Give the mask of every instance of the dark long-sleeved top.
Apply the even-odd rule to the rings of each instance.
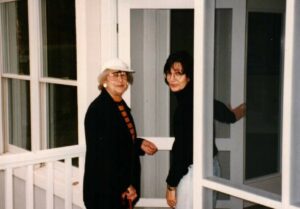
[[[225,123],[232,123],[236,122],[236,118],[233,112],[223,103],[217,100],[214,100],[214,119],[220,122]],[[216,156],[218,152],[218,150],[216,146],[215,139],[215,135],[214,133],[213,154],[215,156]]]
[[[121,194],[132,184],[137,190],[139,193],[140,183],[140,164],[139,155],[144,154],[144,153],[140,148],[143,139],[132,139],[132,136],[118,108],[118,105],[112,98],[104,88],[101,93],[90,105],[87,111],[85,118],[86,150],[85,168],[83,190],[85,204],[87,208],[102,208],[104,202],[108,202],[107,197],[118,198],[118,201],[121,201]],[[131,121],[135,125],[129,108],[124,101],[120,101],[124,106]],[[111,205],[107,208],[114,208],[116,207]],[[115,200],[109,200],[114,204]]]
[[[173,122],[174,122],[174,132],[175,140],[172,147],[171,154],[171,163],[168,175],[166,180],[167,184],[173,187],[176,187],[181,179],[188,171],[188,166],[193,164],[193,88],[190,82],[184,89],[179,92],[175,93],[178,103],[178,104],[175,110]],[[226,123],[232,123],[236,121],[235,114],[222,103],[214,99],[214,119]],[[218,151],[214,140],[214,157]]]

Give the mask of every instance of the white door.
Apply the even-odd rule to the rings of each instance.
[[[130,102],[138,133],[138,135],[155,141],[160,150],[154,157],[142,157],[142,175],[141,190],[143,198],[139,201],[138,205],[148,207],[167,207],[165,199],[166,184],[165,180],[169,169],[169,151],[173,143],[173,139],[170,135],[170,99],[169,90],[164,81],[163,70],[164,63],[170,51],[170,9],[178,2],[177,8],[192,8],[194,1],[176,1],[172,0],[166,1],[141,1],[123,0],[118,2],[118,53],[121,58],[127,61],[136,72],[134,75],[134,83],[131,89],[130,93],[127,97]]]

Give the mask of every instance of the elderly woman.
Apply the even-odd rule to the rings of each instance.
[[[87,111],[85,119],[86,149],[86,155],[83,191],[84,195],[84,202],[87,209],[122,209],[128,208],[128,204],[138,200],[140,188],[140,164],[139,155],[146,153],[152,155],[157,151],[156,146],[151,142],[145,139],[137,138],[137,135],[133,119],[129,108],[126,103],[122,98],[123,93],[127,90],[129,84],[133,82],[132,71],[127,64],[118,58],[114,58],[105,63],[98,78],[99,84],[100,94],[90,105]]]

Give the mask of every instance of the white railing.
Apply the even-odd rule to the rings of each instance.
[[[76,205],[80,208],[84,208],[82,200],[82,179],[83,169],[72,166],[72,159],[78,158],[80,163],[84,162],[85,152],[85,146],[76,145],[65,147],[39,151],[14,154],[8,154],[0,156],[0,173],[4,173],[4,209],[14,209],[14,186],[13,182],[15,177],[22,179],[25,183],[25,200],[26,204],[24,209],[34,209],[34,188],[37,187],[44,189],[46,196],[46,209],[53,209],[55,196],[64,200],[64,209],[72,209],[72,205]],[[136,207],[168,207],[164,198],[141,198]],[[172,138],[152,138],[146,137],[157,145],[159,150],[170,150],[174,139]]]
[[[54,196],[61,197],[64,201],[65,209],[72,209],[72,203],[82,207],[82,201],[78,197],[80,190],[81,181],[79,169],[72,167],[72,159],[76,158],[83,159],[85,154],[85,147],[77,145],[76,146],[72,146],[39,151],[14,154],[1,155],[0,160],[0,169],[1,173],[4,172],[4,200],[5,204],[4,209],[14,209],[14,185],[13,186],[14,177],[21,179],[25,182],[25,196],[26,204],[24,209],[34,209],[34,186],[44,189],[46,193],[46,209],[54,209]]]
[[[34,193],[36,187],[44,189],[46,198],[43,208],[48,209],[54,209],[54,198],[60,198],[62,206],[59,208],[72,209],[73,205],[83,209],[85,208],[82,199],[82,184],[83,168],[85,153],[85,146],[77,145],[66,147],[39,151],[14,154],[5,154],[0,156],[0,180],[4,180],[4,189],[3,193],[4,197],[4,209],[15,209],[14,204],[15,198],[21,198],[15,195],[14,187],[15,189],[14,181],[19,178],[25,183],[24,198],[24,206],[22,205],[21,209],[34,209],[35,200]],[[245,185],[232,185],[228,180],[211,177],[202,180],[204,187],[209,188],[234,196],[253,202],[261,203],[272,208],[281,208],[280,195],[273,194],[250,187],[250,188]],[[153,207],[157,208],[168,207],[164,198],[141,198],[135,207]],[[166,151],[170,150],[173,143],[174,138],[152,138],[146,137],[155,143],[160,151]],[[75,158],[79,160],[82,169],[78,169],[78,167],[72,166],[72,160]],[[0,202],[2,198],[0,195]]]

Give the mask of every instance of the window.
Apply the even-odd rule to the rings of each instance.
[[[76,38],[75,21],[75,0],[42,0],[30,2],[24,1],[13,1],[5,2],[0,4],[0,21],[1,35],[0,37],[2,57],[0,61],[1,71],[1,75],[3,115],[3,137],[9,144],[8,148],[16,146],[30,151],[31,150],[52,148],[78,144],[77,93]]]
[[[7,124],[6,129],[6,139],[8,139],[9,143],[28,150],[31,150],[31,142],[30,105],[30,101],[29,62],[29,44],[27,3],[24,1],[20,1],[16,2],[10,2],[1,4],[1,30],[2,38],[1,43],[3,55],[1,64],[4,75],[2,80],[3,86],[3,106],[6,114],[2,114],[7,118],[4,124]]]

